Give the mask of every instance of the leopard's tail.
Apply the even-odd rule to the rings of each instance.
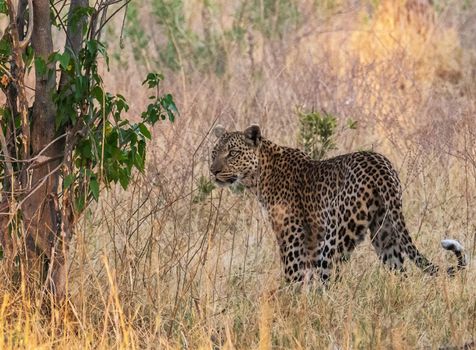
[[[418,267],[426,273],[433,275],[437,275],[440,271],[439,267],[434,264],[421,253],[414,244],[407,228],[406,228],[400,204],[399,209],[401,210],[388,210],[389,216],[395,230],[401,234],[401,238],[400,245],[402,249],[411,261]],[[446,250],[453,252],[457,259],[457,264],[448,268],[447,272],[449,276],[453,276],[456,272],[465,268],[468,264],[464,249],[461,243],[456,240],[450,239],[441,240],[442,247]],[[386,208],[392,208],[391,203],[386,203]]]
[[[457,265],[449,267],[447,271],[448,275],[453,276],[456,272],[460,270],[465,269],[468,264],[467,258],[463,247],[461,243],[456,240],[450,239],[445,239],[440,242],[443,248],[454,253],[457,259]]]
[[[422,254],[418,250],[407,233],[404,237],[403,248],[409,258],[421,269],[425,272],[431,275],[438,275],[440,268],[434,264],[430,261]],[[450,276],[454,276],[457,271],[464,269],[467,265],[467,259],[464,250],[463,246],[458,241],[451,239],[446,239],[441,241],[441,244],[444,249],[450,251],[454,253],[457,259],[457,264],[454,266],[450,266],[447,270],[447,274]]]
[[[391,223],[400,240],[399,244],[401,249],[414,264],[425,272],[431,275],[437,275],[440,269],[423,255],[417,248],[413,242],[405,223],[402,211],[402,200],[401,202],[402,191],[398,175],[391,164],[389,160],[380,155],[380,161],[387,164],[387,170],[388,186],[376,186],[376,190]],[[467,259],[463,247],[458,241],[451,239],[446,239],[441,242],[443,248],[453,252],[458,260],[457,265],[449,267],[447,271],[448,275],[452,276],[458,271],[464,269],[467,265]]]

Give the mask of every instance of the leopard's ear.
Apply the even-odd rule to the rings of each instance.
[[[213,131],[214,131],[215,136],[218,138],[219,138],[224,134],[226,133],[226,129],[221,125],[216,125]]]
[[[250,126],[244,131],[244,134],[247,142],[251,145],[254,146],[258,146],[261,141],[261,131],[259,125],[255,124],[254,124]]]

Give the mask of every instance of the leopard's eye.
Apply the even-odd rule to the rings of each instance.
[[[239,153],[238,151],[234,150],[230,150],[229,153],[229,157],[236,157]]]

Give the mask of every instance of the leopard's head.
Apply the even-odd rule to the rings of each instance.
[[[247,187],[254,185],[258,168],[258,149],[261,142],[261,133],[259,125],[252,125],[242,132],[238,131],[228,132],[221,126],[215,127],[214,132],[218,140],[212,152],[212,162],[210,167],[210,171],[215,182],[220,186],[229,186],[237,182],[241,183]]]

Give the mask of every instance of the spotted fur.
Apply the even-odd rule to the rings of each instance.
[[[277,145],[262,137],[259,126],[253,124],[243,132],[228,132],[222,127],[217,127],[214,132],[219,139],[213,150],[210,170],[217,185],[226,186],[239,182],[254,193],[267,212],[278,242],[286,281],[303,281],[318,273],[322,282],[327,282],[336,263],[347,259],[358,243],[362,242],[368,231],[373,246],[380,260],[392,270],[402,270],[405,255],[424,271],[432,275],[438,273],[438,268],[417,250],[406,227],[402,211],[402,191],[398,175],[389,160],[381,154],[370,152],[356,152],[321,161],[313,160],[300,150]],[[444,248],[453,251],[458,259],[458,264],[448,269],[449,275],[467,266],[461,245],[452,242],[443,244]]]

